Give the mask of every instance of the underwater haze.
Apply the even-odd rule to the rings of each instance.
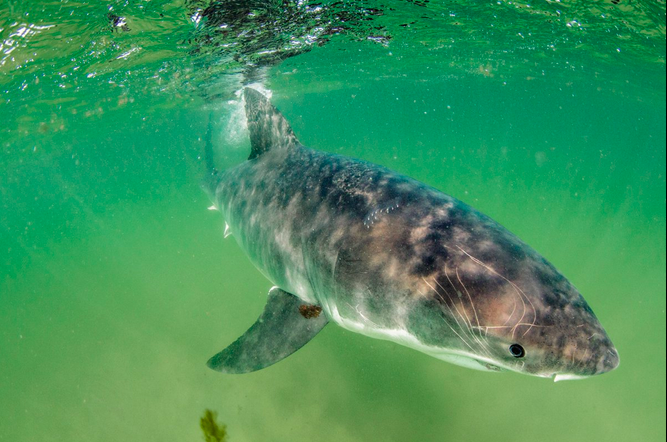
[[[199,419],[214,410],[232,442],[365,441],[665,441],[666,357],[665,0],[308,1],[179,0],[45,1],[3,0],[0,11],[0,441],[204,441]],[[224,375],[207,368],[206,361],[242,334],[261,314],[271,283],[252,265],[233,239],[223,237],[224,223],[199,185],[205,172],[203,150],[210,119],[217,162],[227,168],[243,162],[251,150],[239,91],[248,84],[270,94],[302,143],[315,149],[371,161],[415,178],[469,204],[501,223],[555,265],[583,294],[618,349],[622,361],[616,371],[584,380],[557,382],[508,372],[488,373],[455,366],[401,346],[329,326],[299,352],[269,368],[245,375]]]

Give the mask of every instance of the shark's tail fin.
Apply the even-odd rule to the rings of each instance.
[[[245,110],[252,151],[247,159],[252,160],[271,150],[289,148],[300,144],[287,121],[279,111],[270,103],[269,99],[256,90],[246,87],[243,92],[245,103]],[[213,112],[210,113],[205,140],[204,159],[206,167],[206,175],[202,181],[202,187],[213,198],[219,178],[219,172],[215,166],[212,138],[213,128]]]
[[[251,160],[258,157],[269,150],[280,148],[288,148],[299,144],[289,124],[279,111],[274,107],[266,97],[256,90],[251,88],[244,88],[245,109],[252,150],[248,159]]]

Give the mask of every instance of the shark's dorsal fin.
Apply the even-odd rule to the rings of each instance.
[[[299,144],[289,124],[279,111],[274,107],[266,97],[256,90],[251,88],[245,88],[244,93],[246,115],[251,144],[251,152],[248,159],[250,160],[258,157],[264,153],[277,148],[288,148]]]
[[[310,341],[328,322],[326,317],[319,306],[307,304],[295,296],[278,288],[273,288],[269,293],[267,303],[263,312],[256,322],[237,340],[209,360],[207,365],[214,370],[225,373],[236,374],[252,372],[269,366],[289,356]]]

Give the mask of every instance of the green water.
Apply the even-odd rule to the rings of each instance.
[[[175,1],[59,2],[0,2],[0,416],[0,441],[200,441],[199,419],[207,408],[216,411],[233,441],[665,441],[665,217],[665,1],[435,2],[324,2],[324,13],[306,2],[287,2],[266,24],[271,32],[262,38],[218,34],[197,17],[208,3]],[[620,351],[620,368],[593,379],[557,383],[511,373],[484,373],[454,366],[389,342],[373,340],[330,325],[297,354],[265,370],[242,376],[221,375],[206,368],[205,361],[241,334],[260,314],[270,284],[248,261],[232,239],[223,240],[223,222],[200,189],[202,139],[211,113],[215,117],[219,161],[230,166],[246,158],[249,144],[237,125],[238,105],[230,102],[243,82],[262,81],[304,145],[366,159],[420,179],[472,205],[505,225],[555,264],[583,293]],[[127,30],[108,17],[123,17]],[[296,16],[280,21],[283,8]],[[286,54],[269,60],[265,54]]]

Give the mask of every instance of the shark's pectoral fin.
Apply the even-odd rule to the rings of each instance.
[[[217,371],[235,374],[252,372],[269,366],[285,358],[296,351],[308,342],[329,322],[319,306],[306,304],[297,297],[275,287],[269,293],[267,303],[263,312],[256,322],[237,340],[222,351],[211,358],[206,365]]]

